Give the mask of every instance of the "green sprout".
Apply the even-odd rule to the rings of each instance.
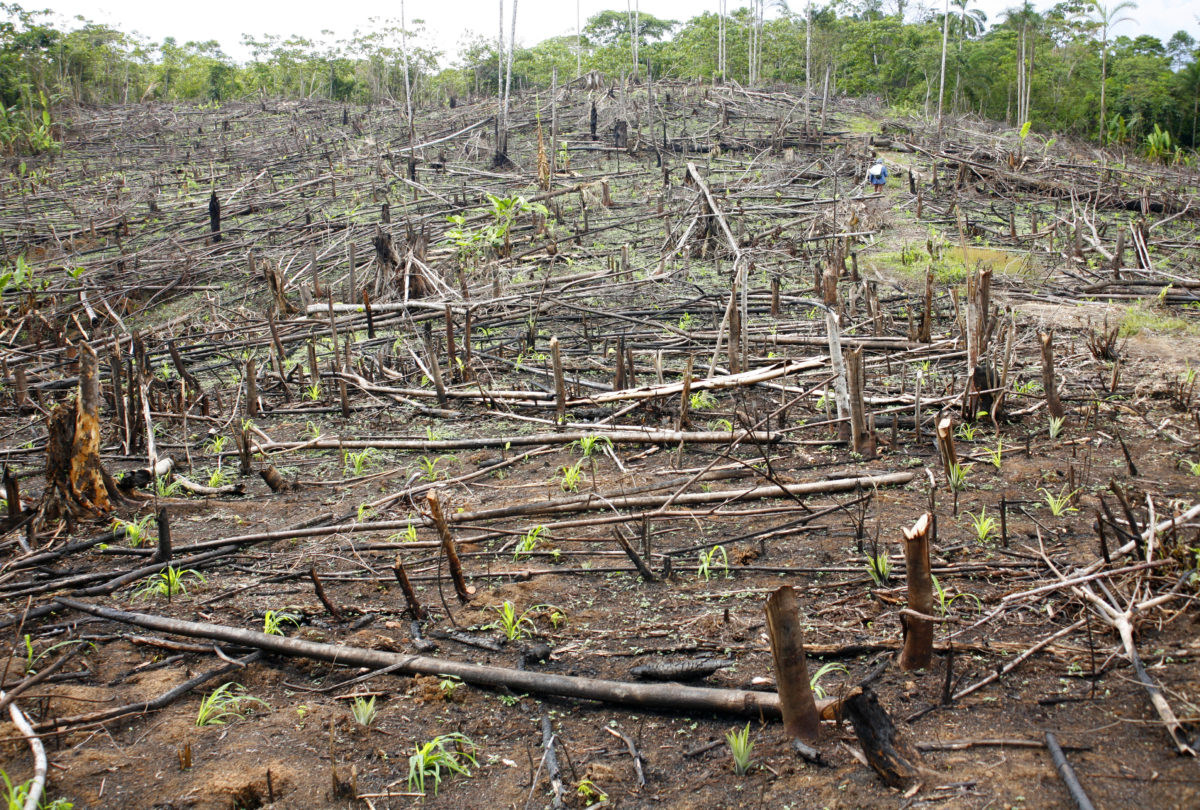
[[[868,556],[866,565],[867,571],[873,581],[877,587],[884,587],[890,582],[891,564],[886,552]]]
[[[810,678],[810,687],[815,698],[822,699],[827,696],[826,690],[820,685],[820,681],[826,676],[834,672],[841,672],[844,674],[849,674],[847,669],[843,664],[835,662],[824,662]]]
[[[750,740],[750,725],[748,721],[746,725],[741,731],[733,730],[726,733],[726,741],[733,759],[735,772],[738,775],[745,775],[752,764],[751,757],[754,746],[754,742]]]
[[[376,705],[376,696],[372,696],[368,699],[363,696],[354,696],[351,711],[353,717],[357,724],[366,727],[370,727],[377,717],[378,713]]]
[[[376,455],[377,451],[372,447],[368,447],[358,452],[354,452],[347,450],[343,450],[343,475],[348,473],[355,477],[359,477],[363,475],[370,461]]]
[[[498,620],[485,625],[485,629],[497,629],[501,630],[507,641],[511,642],[532,636],[536,628],[530,615],[546,608],[546,605],[534,605],[519,615],[513,603],[506,600],[502,605],[491,607],[498,615]]]
[[[528,556],[537,546],[544,531],[544,526],[539,525],[530,529],[518,542],[515,548],[513,559],[516,561]]]
[[[1059,417],[1055,417],[1051,416],[1049,419],[1049,434],[1051,439],[1056,440],[1062,431],[1066,418],[1065,416]]]
[[[149,539],[148,530],[149,523],[154,519],[154,515],[146,515],[133,521],[127,521],[119,519],[114,519],[112,529],[114,533],[123,531],[132,548],[138,548]]]
[[[184,580],[190,576],[202,582],[206,581],[204,577],[193,569],[180,570],[168,565],[166,568],[151,577],[146,584],[135,590],[132,595],[133,598],[147,598],[151,596],[164,596],[169,599],[176,595],[188,593]]]
[[[263,633],[270,635],[284,636],[284,626],[288,623],[299,628],[299,622],[293,616],[274,610],[266,610],[264,614]]]
[[[967,487],[968,471],[972,465],[963,465],[956,462],[951,465],[949,471],[948,482],[951,490],[957,492],[965,490]]]
[[[242,708],[242,704],[257,703],[269,710],[269,705],[261,699],[245,694],[245,687],[233,682],[227,682],[202,699],[195,723],[198,728],[213,725],[224,725],[229,719],[241,718],[246,710]]]
[[[563,492],[577,492],[582,478],[582,460],[571,466],[563,465],[559,471],[561,476],[559,485]]]
[[[707,551],[700,551],[699,556],[699,563],[697,571],[698,580],[710,581],[718,568],[724,571],[725,578],[729,578],[728,554],[722,545],[715,545]],[[720,559],[719,563],[716,559],[719,553]]]
[[[1001,439],[997,438],[997,444],[995,449],[985,448],[985,452],[989,460],[998,471],[1002,468],[1003,452],[1003,444]]]
[[[1079,491],[1078,489],[1068,493],[1065,486],[1057,496],[1045,488],[1039,488],[1038,491],[1043,493],[1046,505],[1048,506],[1053,516],[1060,517],[1067,512],[1074,512],[1079,511],[1071,505],[1072,500]]]
[[[479,749],[469,738],[457,731],[446,735],[441,735],[426,743],[414,746],[414,752],[409,758],[408,789],[414,792],[425,793],[427,780],[433,779],[433,791],[436,796],[443,778],[443,773],[461,775],[469,778],[471,774],[468,765],[478,766],[475,752]]]
[[[977,538],[980,543],[986,543],[993,535],[998,526],[998,522],[996,518],[986,514],[986,507],[982,507],[978,514],[966,513],[967,517],[970,521]]]

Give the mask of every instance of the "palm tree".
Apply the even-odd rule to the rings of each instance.
[[[1029,111],[1034,60],[1034,41],[1031,36],[1040,25],[1042,18],[1034,9],[1029,0],[1025,0],[1020,8],[1005,10],[1006,22],[1016,30],[1018,36],[1017,85],[1017,126],[1029,120]]]
[[[1100,33],[1101,45],[1100,125],[1100,142],[1103,146],[1106,141],[1106,100],[1107,56],[1109,37],[1111,30],[1121,23],[1133,21],[1130,17],[1121,16],[1124,12],[1136,9],[1138,4],[1131,0],[1123,0],[1112,6],[1092,0],[1090,7],[1091,14],[1087,18]]]
[[[970,8],[972,0],[950,0],[950,5],[957,9],[959,13],[956,29],[956,49],[955,84],[952,108],[957,109],[959,97],[962,61],[962,45],[964,36],[973,37],[980,35],[983,31],[987,18],[986,14],[977,8]]]
[[[946,0],[943,18],[943,31],[939,85],[938,112],[938,135],[941,136],[943,129],[943,108],[945,84],[945,71],[948,36],[949,14],[949,6],[950,0]]]

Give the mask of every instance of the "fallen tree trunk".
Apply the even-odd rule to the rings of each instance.
[[[721,444],[739,441],[752,441],[758,443],[774,443],[783,439],[783,434],[770,431],[679,431],[651,429],[647,428],[528,434],[503,437],[469,437],[439,440],[405,439],[384,440],[338,439],[324,439],[301,442],[285,442],[253,445],[256,451],[265,452],[296,449],[315,450],[364,449],[418,451],[427,453],[458,450],[565,444],[569,444],[591,436],[618,444],[654,444],[677,445],[681,443],[702,444]]]
[[[514,691],[593,700],[642,709],[715,712],[750,717],[780,718],[779,698],[776,693],[745,690],[691,687],[674,684],[643,684],[545,673],[474,664],[426,656],[406,655],[384,651],[314,642],[221,625],[201,623],[118,610],[63,597],[55,601],[62,607],[123,623],[163,632],[259,649],[270,653],[375,669],[394,667],[393,672],[411,675],[454,676],[469,684],[492,688],[506,687]],[[822,715],[832,717],[837,700],[829,699],[817,703]]]

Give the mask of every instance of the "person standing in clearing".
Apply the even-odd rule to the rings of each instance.
[[[883,188],[886,184],[888,176],[888,170],[881,159],[877,158],[868,170],[867,179],[873,187],[874,193],[881,194]]]

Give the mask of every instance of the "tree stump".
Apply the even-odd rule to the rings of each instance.
[[[97,357],[90,346],[84,343],[80,351],[79,390],[74,405],[60,404],[54,408],[47,420],[48,436],[46,473],[47,484],[39,505],[35,528],[39,529],[66,519],[103,519],[112,509],[113,502],[120,500],[117,485],[100,462],[99,386]]]
[[[890,718],[879,702],[873,691],[864,687],[860,693],[851,696],[843,704],[843,712],[850,721],[868,762],[889,787],[903,788],[920,774],[919,755],[899,736]]]

